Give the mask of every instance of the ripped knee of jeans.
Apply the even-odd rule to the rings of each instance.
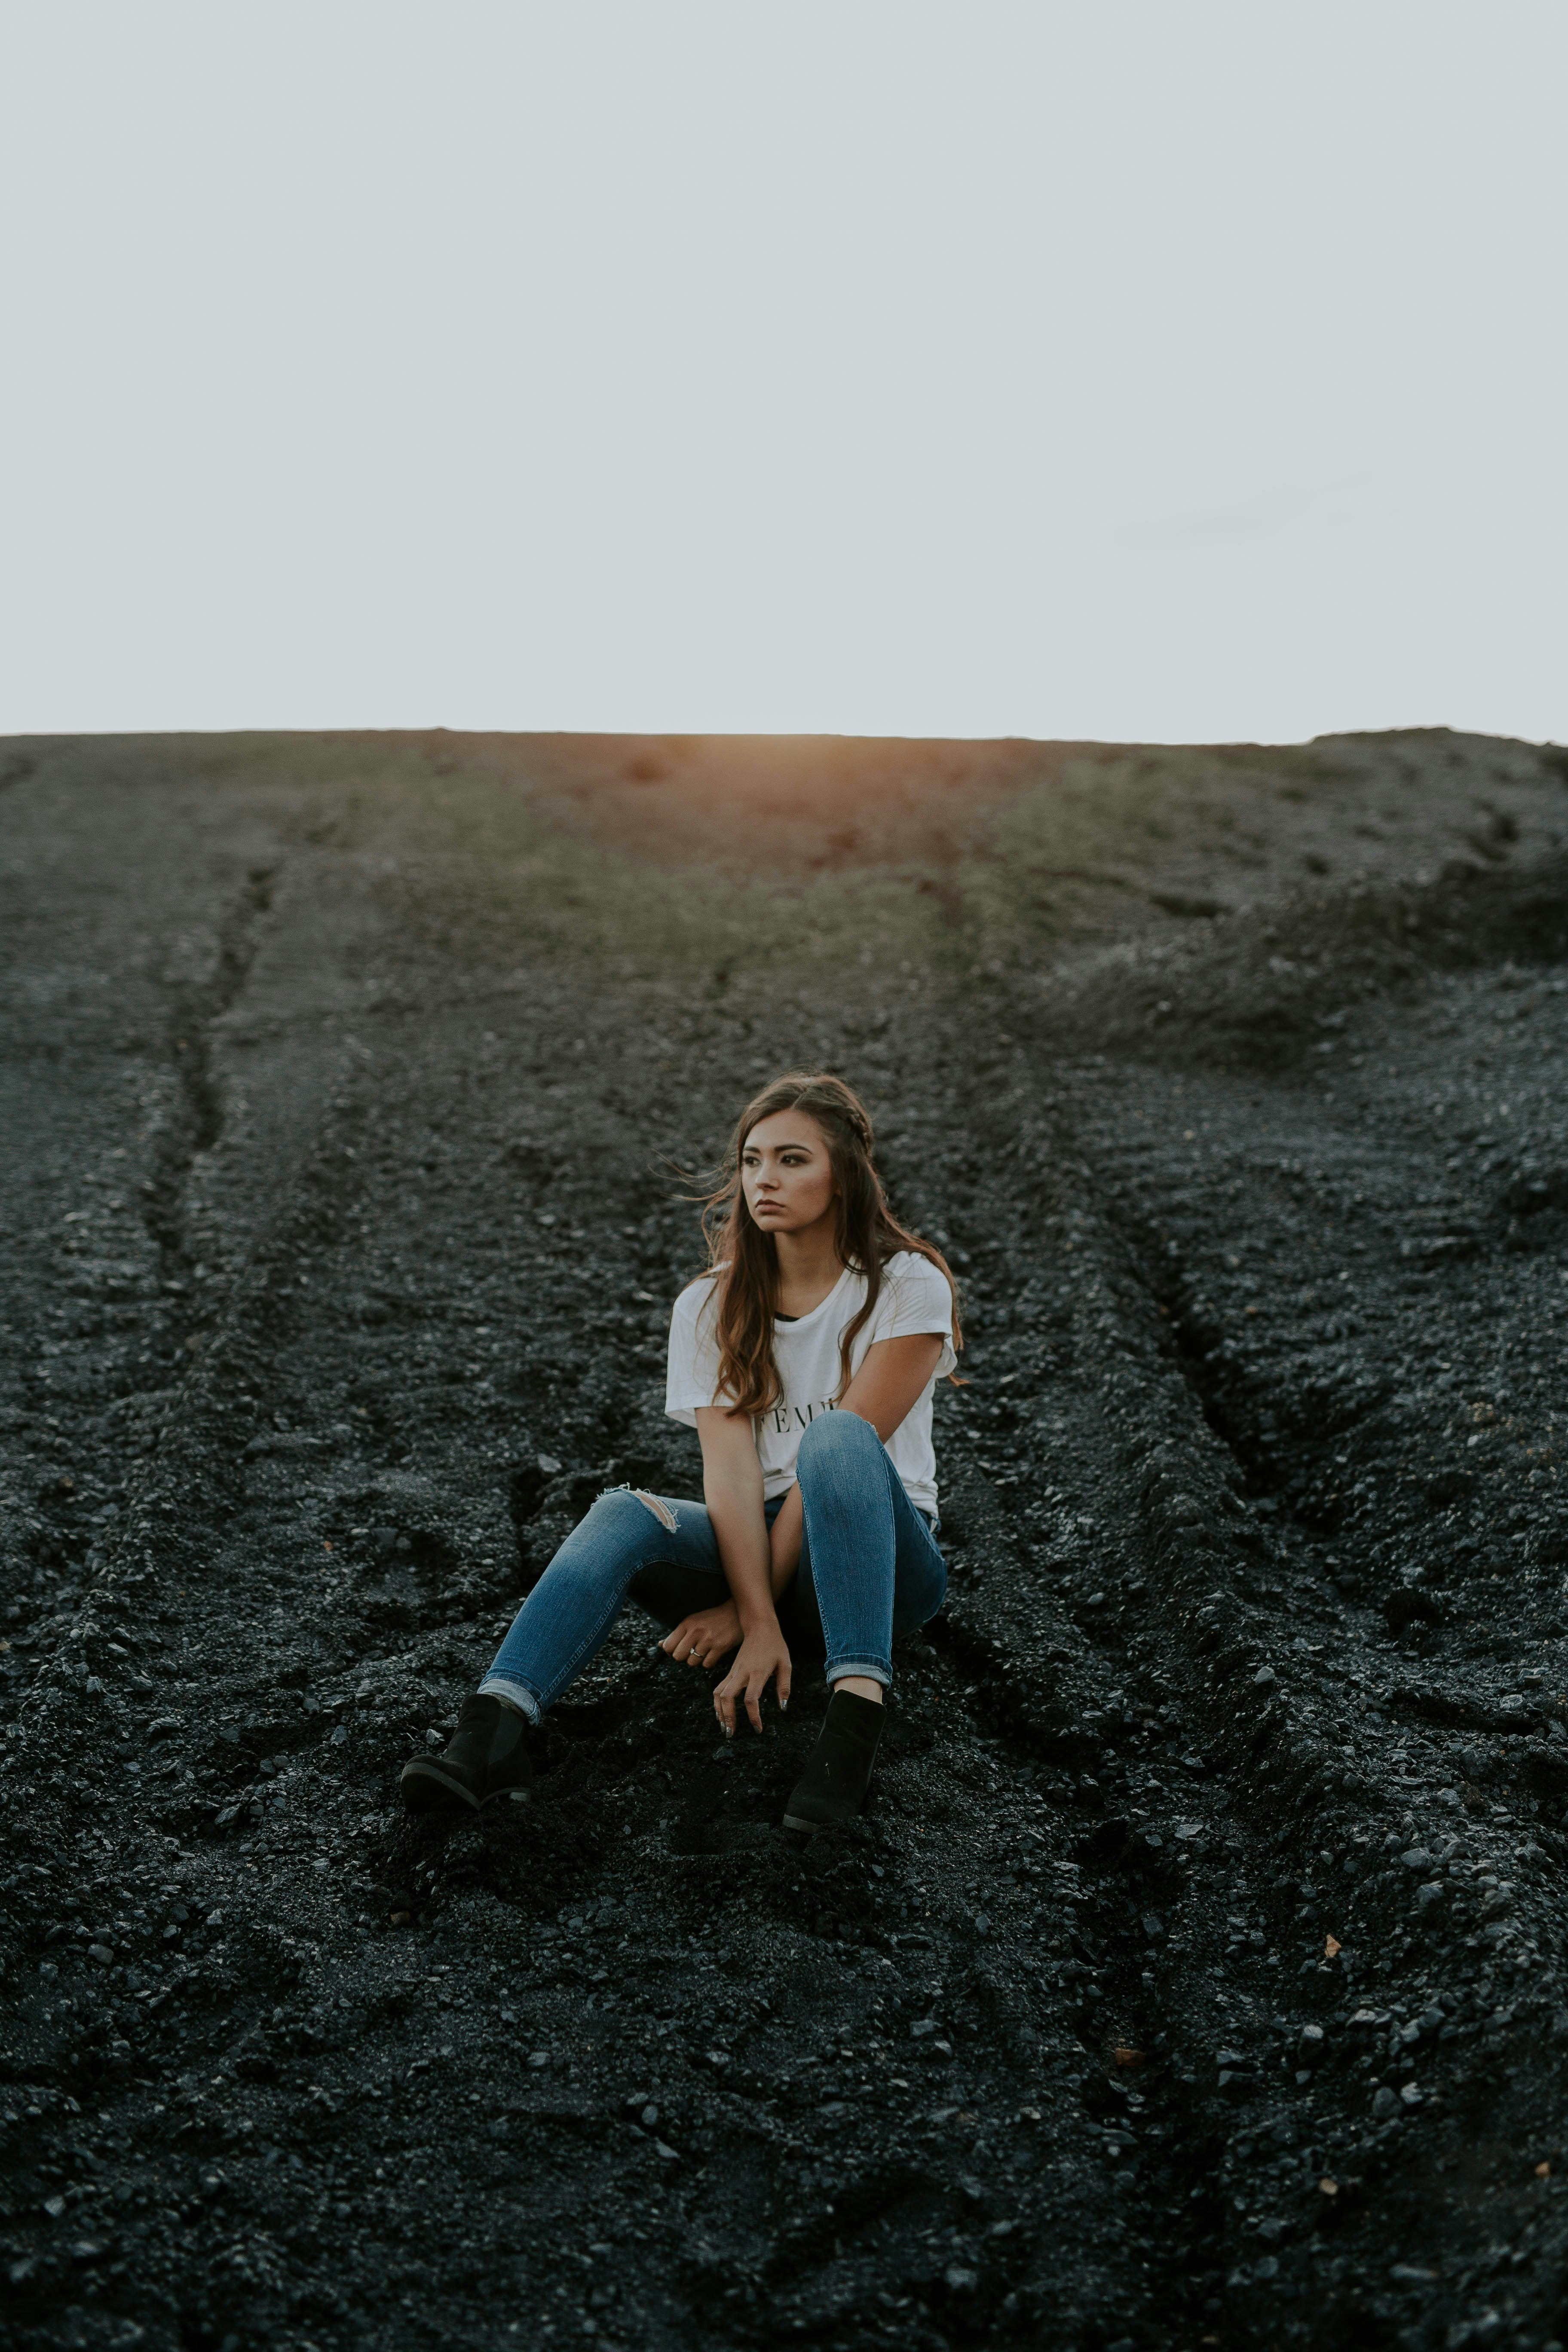
[[[629,1488],[625,1490],[646,1507],[667,1531],[676,1532],[678,1524],[674,1513],[663,1500],[642,1490]]]

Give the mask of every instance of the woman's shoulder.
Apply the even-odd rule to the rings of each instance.
[[[893,1254],[883,1263],[881,1291],[877,1321],[899,1321],[909,1316],[949,1318],[952,1307],[952,1292],[942,1269],[918,1251],[904,1250]]]
[[[673,1313],[694,1321],[714,1296],[722,1268],[709,1270],[687,1285],[678,1295],[674,1302]]]
[[[942,1269],[920,1251],[903,1250],[893,1254],[882,1263],[883,1281],[902,1285],[918,1285],[931,1281],[940,1285],[944,1291],[948,1288],[948,1281]]]

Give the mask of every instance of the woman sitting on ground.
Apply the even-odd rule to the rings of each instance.
[[[947,1580],[937,1537],[931,1395],[960,1346],[952,1279],[940,1253],[893,1220],[874,1163],[871,1121],[839,1078],[787,1075],[763,1090],[738,1122],[726,1181],[707,1204],[710,1270],[679,1295],[671,1318],[666,1412],[700,1434],[704,1503],[619,1489],[600,1496],[530,1592],[444,1755],[415,1758],[401,1773],[402,1794],[413,1809],[472,1808],[521,1795],[531,1786],[528,1733],[606,1640],[628,1593],[668,1629],[662,1649],[693,1667],[729,1664],[712,1701],[727,1737],[742,1707],[756,1731],[768,1683],[787,1707],[794,1659],[822,1664],[832,1692],[822,1730],[784,1812],[786,1828],[808,1832],[862,1811],[891,1681],[891,1643],[928,1621],[942,1603]]]

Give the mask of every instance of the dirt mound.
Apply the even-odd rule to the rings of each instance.
[[[1336,740],[1302,750],[721,744],[365,737],[24,742],[0,751],[6,1160],[0,1171],[0,1552],[6,2325],[18,2345],[211,2347],[492,2343],[917,2345],[1543,2347],[1561,2334],[1568,1666],[1561,1304],[1568,1276],[1568,777],[1533,748],[1439,734]],[[796,1846],[774,1826],[822,1688],[760,1738],[719,1746],[701,1685],[629,1617],[549,1723],[531,1804],[452,1829],[397,1811],[397,1765],[446,1729],[523,1591],[604,1484],[696,1489],[694,1442],[662,1417],[663,1331],[698,1239],[669,1169],[710,1154],[759,1075],[808,1057],[842,1068],[875,1106],[898,1204],[943,1244],[964,1281],[970,1384],[940,1401],[946,1610],[902,1654],[875,1809],[853,1832]]]

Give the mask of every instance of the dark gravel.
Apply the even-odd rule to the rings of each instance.
[[[189,2347],[1043,2344],[1063,2352],[1295,2346],[1540,2352],[1565,2338],[1568,1797],[1568,779],[1561,753],[1439,735],[1345,740],[1297,752],[584,744],[446,737],[52,741],[1,746],[0,1607],[4,1612],[0,2284],[16,2345]],[[949,1606],[903,1655],[873,1813],[803,1848],[774,1826],[824,1693],[725,1749],[699,1683],[630,1620],[549,1724],[534,1801],[473,1828],[404,1819],[395,1768],[449,1722],[527,1584],[604,1484],[697,1487],[696,1445],[660,1412],[668,1301],[695,1264],[694,1216],[670,1171],[712,1150],[743,1093],[786,1060],[837,1066],[878,1105],[899,1205],[947,1245],[966,1286],[970,1384],[940,1402]]]

